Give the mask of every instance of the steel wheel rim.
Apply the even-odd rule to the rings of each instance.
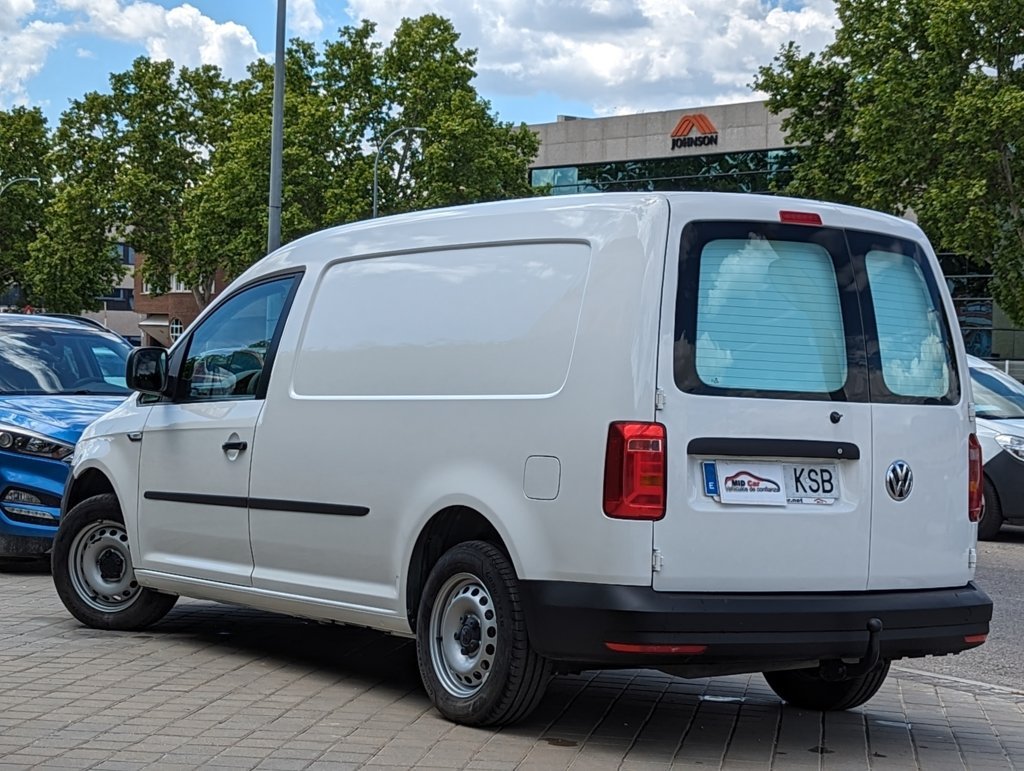
[[[69,553],[68,564],[71,581],[79,598],[94,610],[107,613],[122,611],[134,604],[142,592],[133,573],[127,534],[123,524],[108,520],[103,520],[86,526],[74,537]]]
[[[458,698],[468,698],[476,694],[484,685],[493,670],[497,649],[497,617],[492,597],[482,581],[471,573],[459,573],[449,578],[443,585],[436,596],[430,619],[430,652],[432,666],[442,686],[449,694]]]

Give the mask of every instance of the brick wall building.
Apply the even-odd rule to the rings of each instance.
[[[169,347],[177,338],[199,315],[200,309],[191,290],[172,277],[170,292],[160,295],[153,294],[143,280],[139,269],[144,262],[145,257],[139,254],[136,258],[135,283],[135,309],[141,316],[139,324],[142,334],[142,345]],[[228,285],[222,274],[218,273],[214,286],[214,297]]]

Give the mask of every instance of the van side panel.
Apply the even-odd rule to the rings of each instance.
[[[607,425],[614,420],[651,420],[654,416],[657,334],[668,209],[664,199],[635,199],[613,203],[579,202],[549,211],[411,218],[367,234],[354,227],[317,244],[327,265],[306,277],[285,330],[254,445],[251,496],[351,506],[350,515],[253,509],[250,518],[255,587],[303,594],[391,616],[405,615],[406,571],[418,533],[434,514],[450,505],[468,506],[489,519],[504,540],[520,578],[650,585],[652,524],[611,520],[601,512]],[[556,497],[529,488],[528,460],[537,457],[558,459]]]

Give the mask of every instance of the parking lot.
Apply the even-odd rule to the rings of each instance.
[[[326,626],[204,602],[181,601],[166,620],[144,633],[110,633],[82,628],[61,607],[47,572],[38,569],[0,575],[0,768],[200,768],[337,769],[362,767],[476,769],[734,768],[739,769],[953,769],[1024,768],[1024,692],[896,669],[878,696],[857,711],[824,716],[783,707],[758,675],[685,681],[650,672],[591,672],[557,679],[537,712],[524,724],[496,731],[457,727],[438,718],[421,690],[411,643],[367,631]]]

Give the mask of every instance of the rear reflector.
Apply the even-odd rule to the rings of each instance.
[[[683,655],[696,655],[703,654],[707,649],[707,645],[683,645],[661,644],[633,644],[627,643],[605,642],[605,646],[611,651],[623,653]]]
[[[820,226],[823,224],[819,214],[811,212],[785,211],[779,211],[780,222],[792,224],[815,225]]]
[[[970,522],[978,522],[982,516],[984,487],[983,480],[983,463],[981,445],[975,434],[971,434],[969,438],[968,449],[969,476],[968,499],[968,514]]]
[[[663,425],[655,423],[627,422],[615,422],[610,425],[607,442],[604,484],[604,512],[610,517],[626,519],[651,520],[661,519],[665,513],[667,459],[666,454],[666,431]]]
[[[969,635],[964,637],[964,643],[971,645],[979,645],[983,643],[987,640],[987,634],[978,634],[976,635]]]

